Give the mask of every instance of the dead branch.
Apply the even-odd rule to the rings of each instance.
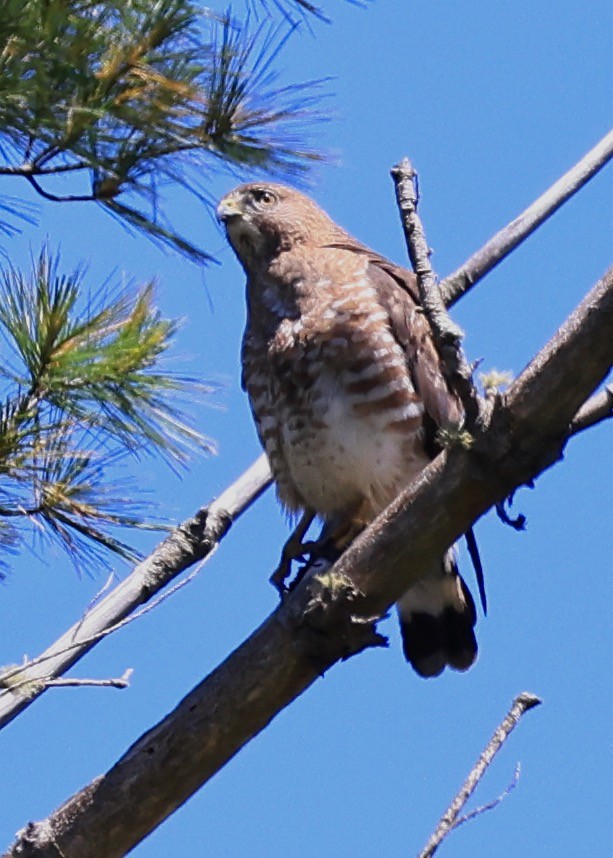
[[[123,856],[185,801],[331,665],[381,640],[375,629],[376,619],[420,578],[422,571],[481,515],[519,486],[533,479],[559,459],[566,442],[569,424],[579,407],[605,377],[612,358],[613,269],[599,281],[561,329],[492,408],[486,428],[469,450],[457,445],[441,453],[412,485],[357,539],[328,573],[305,578],[253,635],[180,702],[174,711],[140,738],[106,774],[94,780],[41,823],[30,823],[6,856],[93,858],[103,841],[107,858]],[[582,373],[568,371],[580,364]]]
[[[418,858],[430,858],[437,850],[442,841],[459,825],[478,814],[496,806],[510,790],[509,788],[496,800],[463,817],[459,817],[460,812],[474,791],[496,755],[513,730],[517,725],[523,714],[542,703],[541,699],[530,693],[524,692],[516,697],[509,711],[498,727],[459,791],[441,818],[435,831],[420,854]]]
[[[117,678],[100,679],[78,678],[51,678],[47,679],[46,683],[48,687],[81,687],[85,686],[92,687],[110,687],[120,689],[129,688],[130,680],[134,669],[128,668],[121,677]]]
[[[430,263],[431,253],[420,218],[417,213],[418,196],[417,185],[417,174],[408,158],[404,158],[399,164],[392,168],[391,173],[395,184],[396,198],[401,217],[410,260],[418,281],[421,303],[430,324],[438,350],[442,357],[445,374],[451,389],[455,391],[464,407],[466,426],[470,432],[479,420],[480,402],[472,377],[472,371],[463,353],[462,344],[464,334],[460,327],[452,321],[444,304],[438,282]]]
[[[33,668],[76,650],[82,652],[102,639],[144,616],[179,590],[188,585],[197,575],[204,564],[216,552],[217,544],[192,570],[189,575],[176,583],[144,606],[115,623],[105,627],[98,632],[87,637],[80,636],[78,633],[89,613],[90,608],[88,608],[77,625],[73,627],[74,633],[72,642],[62,649],[56,649],[52,652],[48,651],[33,659],[27,659],[20,665],[4,667],[0,673],[0,699],[7,695],[15,695],[20,687],[27,687],[27,694],[22,696],[32,698],[52,684],[48,675],[37,679],[30,679]],[[23,680],[18,679],[27,670],[27,678]]]
[[[16,674],[14,682],[10,682],[9,686],[11,691],[18,691],[26,697],[38,690],[39,686],[50,687],[81,687],[85,686],[94,687],[111,687],[121,689],[129,687],[129,681],[134,669],[128,668],[121,677],[117,678],[100,679],[78,678],[54,678],[49,676],[41,678],[35,681],[28,679],[19,679],[19,673]],[[4,678],[0,677],[0,685]]]
[[[518,785],[521,772],[521,764],[518,762],[514,771],[513,777],[503,792],[494,799],[464,814],[456,820],[454,828],[458,828],[461,825],[475,818],[480,815],[493,809],[499,805]]]
[[[197,562],[210,556],[233,522],[254,502],[270,483],[271,478],[267,460],[261,455],[241,476],[207,507],[202,508],[195,516],[179,525],[132,573],[101,601],[86,611],[85,615],[38,658],[18,668],[20,676],[31,684],[32,694],[6,693],[0,697],[0,728],[7,724],[44,692],[47,686],[41,680],[63,674],[74,664],[102,637],[124,624],[124,620],[140,605],[144,604],[183,571]],[[8,673],[3,672],[3,678],[7,679]]]
[[[605,420],[613,418],[613,384],[609,384],[589,399],[579,410],[571,422],[569,429],[569,434],[576,434]]]
[[[458,300],[503,259],[507,256],[607,164],[613,156],[613,131],[611,131],[574,166],[558,180],[540,197],[515,219],[497,233],[461,266],[441,282],[441,290],[446,306],[451,306]]]

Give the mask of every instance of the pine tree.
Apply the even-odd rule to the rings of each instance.
[[[282,176],[304,172],[320,155],[301,140],[317,109],[319,82],[279,85],[274,62],[296,25],[291,14],[323,13],[305,0],[248,3],[246,23],[188,0],[6,0],[0,19],[0,172],[4,186],[26,182],[47,202],[95,203],[125,226],[204,264],[212,258],[208,252],[177,232],[166,213],[161,185],[181,186],[209,205],[208,180],[223,166]],[[84,269],[62,274],[57,254],[44,247],[27,274],[10,265],[10,237],[35,219],[35,212],[16,196],[0,196],[0,231],[4,236],[0,325],[6,345],[0,356],[3,384],[0,403],[0,539],[3,549],[17,549],[29,528],[62,542],[76,563],[103,558],[106,548],[132,558],[130,546],[110,533],[109,527],[146,527],[143,509],[125,501],[125,487],[111,484],[108,470],[120,458],[145,447],[171,460],[184,457],[188,446],[210,447],[210,442],[189,427],[177,409],[175,397],[193,388],[195,382],[169,374],[160,363],[171,344],[177,324],[161,318],[154,305],[151,284],[93,301],[84,295]]]

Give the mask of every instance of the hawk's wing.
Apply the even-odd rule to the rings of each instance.
[[[405,350],[410,371],[417,391],[423,399],[427,415],[440,427],[454,427],[460,425],[464,413],[460,401],[449,389],[442,368],[441,359],[437,351],[428,321],[420,307],[416,276],[412,273],[375,254],[370,254],[368,273],[379,295],[379,300],[388,312],[393,333]],[[475,571],[481,603],[485,614],[488,612],[483,569],[474,533],[472,527],[465,534],[469,553]],[[428,434],[426,425],[426,442],[432,454],[438,450],[435,438]],[[462,583],[467,595],[467,603],[472,604],[472,598]],[[474,615],[471,621],[474,626]]]
[[[415,388],[422,399],[427,414],[437,427],[450,427],[460,425],[463,415],[463,410],[457,397],[450,391],[442,369],[441,359],[437,351],[429,324],[421,308],[416,276],[411,272],[382,257],[349,236],[334,246],[367,256],[369,261],[367,277],[377,293],[379,301],[388,314],[392,332],[406,354],[407,362]]]
[[[241,352],[241,385],[247,394],[258,437],[269,461],[275,480],[278,498],[289,512],[304,508],[305,504],[289,472],[283,446],[277,404],[279,393],[276,374],[271,369],[267,355],[266,340],[248,328],[243,337]]]

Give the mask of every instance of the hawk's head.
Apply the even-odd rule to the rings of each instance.
[[[282,250],[289,250],[297,244],[308,244],[319,246],[338,237],[339,229],[323,210],[305,195],[289,187],[275,183],[252,183],[239,186],[222,198],[217,209],[217,219],[224,224],[229,241],[239,260],[247,270],[251,269],[257,264],[265,263]]]

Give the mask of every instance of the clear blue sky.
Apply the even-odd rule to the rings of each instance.
[[[416,854],[516,693],[527,689],[543,697],[546,705],[526,717],[479,789],[477,804],[493,798],[508,784],[517,760],[523,765],[520,785],[500,808],[457,831],[440,854],[466,858],[516,854],[558,856],[610,855],[611,426],[601,426],[571,442],[564,461],[515,498],[528,520],[527,532],[517,535],[490,514],[476,526],[487,577],[490,615],[479,620],[480,659],[471,672],[423,682],[403,663],[394,621],[382,625],[392,644],[336,667],[279,717],[193,799],[133,852],[140,858],[165,858],[176,854],[274,858],[402,856]],[[330,1],[335,23],[293,39],[282,60],[289,80],[334,76],[333,119],[317,129],[318,143],[336,155],[337,164],[313,173],[313,194],[332,215],[363,241],[400,263],[405,255],[388,169],[407,153],[420,171],[423,216],[439,274],[447,274],[545,189],[608,131],[611,120],[611,5],[604,0],[495,3],[394,3],[377,0],[364,9]],[[236,527],[198,579],[160,607],[102,644],[72,671],[76,676],[107,677],[135,668],[130,690],[72,689],[49,691],[0,735],[0,847],[28,820],[43,818],[68,796],[102,772],[258,625],[276,604],[268,579],[288,530],[270,493]],[[179,224],[219,256],[223,264],[203,271],[128,234],[93,208],[44,206],[40,223],[8,248],[13,262],[26,266],[30,246],[37,249],[46,235],[62,249],[65,266],[89,259],[92,287],[109,276],[159,279],[159,302],[166,313],[184,318],[174,365],[219,380],[223,387],[213,400],[193,403],[194,423],[219,441],[219,456],[194,462],[181,479],[146,461],[135,471],[170,521],[180,522],[234,479],[259,452],[239,379],[238,349],[244,319],[243,276],[207,210],[177,194],[171,209]],[[518,373],[611,262],[611,171],[600,175],[456,308],[470,358]],[[78,578],[64,555],[45,552],[45,563],[31,554],[17,559],[14,573],[0,590],[0,659],[4,664],[37,654],[80,616],[102,579]],[[234,184],[227,175],[214,181],[217,196]],[[15,194],[26,190],[4,181],[1,191]]]

